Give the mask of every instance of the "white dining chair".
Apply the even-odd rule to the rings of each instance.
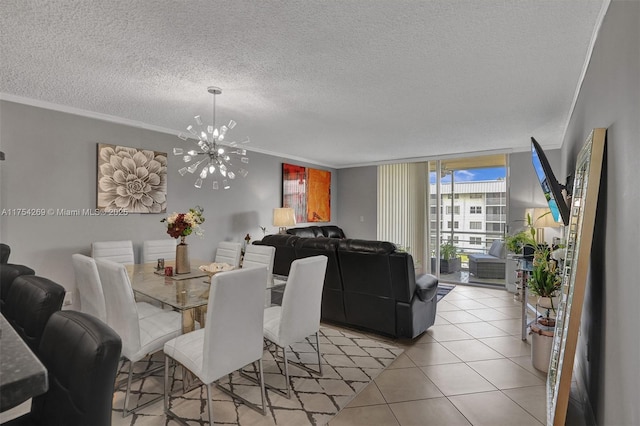
[[[91,256],[95,259],[106,259],[117,263],[128,264],[135,264],[133,246],[132,241],[128,240],[123,240],[121,241],[113,241],[93,242],[92,245]]]
[[[122,340],[122,356],[129,361],[129,367],[123,411],[123,417],[161,398],[161,396],[138,406],[135,410],[128,411],[129,399],[133,374],[133,364],[162,349],[166,342],[180,335],[182,331],[182,318],[180,314],[174,311],[164,310],[148,317],[140,318],[125,266],[111,261],[97,259],[96,264],[103,287],[107,317],[107,324],[119,334]]]
[[[210,425],[214,423],[212,395],[212,384],[222,377],[257,361],[259,365],[257,374],[261,392],[262,408],[218,384],[218,388],[264,415],[266,411],[266,402],[262,362],[263,350],[263,303],[266,279],[266,267],[258,267],[218,273],[212,277],[205,328],[187,333],[169,341],[164,344],[165,361],[164,404],[166,417],[181,418],[170,409],[169,363],[172,358],[193,373],[206,387],[207,406]]]
[[[242,268],[261,267],[267,267],[267,290],[265,293],[265,307],[269,307],[271,304],[271,287],[273,287],[273,268],[276,248],[272,246],[260,245],[248,245],[245,250],[244,258],[242,264]]]
[[[223,241],[218,244],[214,261],[216,263],[227,263],[231,265],[236,268],[240,267],[241,251],[241,243]]]
[[[267,385],[266,386],[278,393],[290,399],[291,389],[288,367],[288,363],[292,363],[301,368],[312,373],[322,375],[322,365],[319,338],[322,292],[328,258],[323,255],[298,259],[292,262],[289,276],[284,291],[282,305],[269,307],[264,312],[264,338],[282,348],[286,387],[286,393]],[[300,342],[313,334],[316,338],[316,348],[318,363],[318,371],[311,369],[305,365],[287,360],[288,347],[295,343]]]
[[[76,285],[76,291],[78,294],[80,302],[80,311],[96,317],[106,323],[106,309],[104,292],[96,264],[96,260],[90,257],[79,254],[72,254],[72,263],[74,270]],[[136,304],[139,318],[144,318],[162,312],[162,308],[143,301],[137,301]],[[131,285],[127,275],[127,283],[130,287]]]
[[[177,239],[173,239],[165,238],[167,239],[153,240],[147,240],[143,242],[142,253],[142,263],[155,263],[160,258],[167,260],[174,260],[176,257],[176,251]]]

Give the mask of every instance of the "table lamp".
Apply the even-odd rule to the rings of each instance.
[[[536,241],[539,245],[545,243],[544,232],[545,227],[546,228],[560,227],[564,224],[554,221],[553,217],[549,208],[530,208],[526,209],[526,213],[531,215],[532,224],[536,231]]]
[[[273,226],[279,227],[279,234],[286,234],[286,226],[293,226],[296,224],[294,211],[293,208],[275,208],[273,211]]]

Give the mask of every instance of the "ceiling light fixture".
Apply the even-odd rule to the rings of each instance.
[[[181,133],[177,136],[184,141],[190,140],[196,143],[198,149],[185,150],[181,148],[173,148],[173,155],[180,156],[186,165],[178,170],[181,176],[200,170],[199,175],[194,184],[195,188],[201,188],[205,179],[210,176],[213,178],[212,189],[217,190],[221,185],[225,190],[230,188],[230,181],[239,176],[244,177],[248,176],[248,171],[242,167],[242,164],[248,164],[249,160],[246,154],[247,150],[239,147],[236,141],[223,144],[228,132],[236,126],[236,122],[231,119],[227,125],[216,128],[216,96],[222,93],[220,88],[212,86],[207,89],[213,96],[213,121],[211,125],[205,127],[199,115],[194,117],[196,126],[190,125],[186,128],[189,134]],[[241,144],[245,144],[249,142],[248,136]],[[218,182],[221,177],[223,182]]]

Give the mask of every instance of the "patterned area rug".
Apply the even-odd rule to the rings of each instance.
[[[455,288],[455,285],[439,284],[438,283],[437,294],[437,299],[438,301],[442,299],[448,293]]]
[[[320,343],[323,362],[323,377],[318,377],[289,363],[292,388],[292,395],[290,400],[267,389],[267,415],[263,416],[241,403],[235,401],[215,387],[212,395],[215,424],[252,425],[325,425],[379,374],[401,354],[403,350],[380,342],[352,335],[333,329],[322,327],[320,331]],[[182,395],[182,368],[171,367],[172,389],[171,409],[190,424],[199,425],[207,424],[206,403],[206,387],[200,386]],[[112,425],[156,425],[177,424],[172,420],[168,422],[163,412],[163,400],[158,401],[123,419],[122,410],[124,391],[120,390],[114,394]],[[163,389],[162,378],[165,373],[161,370],[148,377],[133,383],[129,407],[136,407],[162,394]],[[236,372],[217,382],[252,402],[260,404],[260,388],[242,377]],[[282,364],[274,361],[272,346],[263,356],[266,383],[283,390],[285,383]],[[312,368],[317,368],[317,357],[310,342],[316,342],[314,337],[309,341],[294,345],[289,359],[307,364]],[[137,372],[163,365],[163,354],[156,354],[145,362],[136,363],[133,370]],[[128,364],[119,373],[118,380],[125,378]]]

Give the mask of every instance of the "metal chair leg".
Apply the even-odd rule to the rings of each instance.
[[[164,410],[165,414],[168,410],[169,406],[169,364],[170,358],[166,355],[165,354],[165,358],[164,381]]]
[[[287,391],[287,398],[290,399],[291,393],[289,378],[288,364],[287,357],[287,352],[286,347],[283,347],[284,368],[285,372],[285,376]]]
[[[213,409],[212,399],[211,401],[212,391],[212,385],[211,383],[206,385],[207,406],[209,419],[209,423],[210,425],[214,425]]]
[[[123,411],[123,418],[127,416],[130,412],[127,409],[129,401],[130,391],[132,379],[133,371],[133,364],[134,363],[129,360],[129,369],[126,389],[125,396]]]
[[[316,347],[317,351],[318,365],[319,367],[318,371],[320,376],[324,375],[323,374],[322,369],[321,355],[320,350],[319,335],[319,331],[318,331],[314,334],[316,334],[316,342],[317,346]]]

